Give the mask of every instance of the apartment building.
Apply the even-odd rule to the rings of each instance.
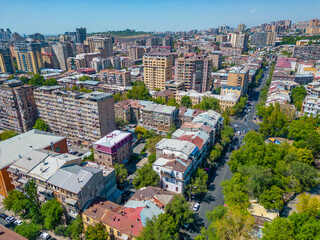
[[[159,104],[155,104],[151,103],[153,104],[148,104],[148,105],[141,109],[142,114],[141,115],[141,125],[146,128],[155,130],[168,132],[175,124],[178,114],[178,109],[175,107],[168,106]]]
[[[93,144],[94,154],[94,158],[95,162],[99,163],[99,164],[111,167],[115,164],[119,164],[126,163],[130,160],[132,152],[131,145],[133,138],[132,134],[130,132],[126,132],[117,130],[115,130],[99,140]]]
[[[25,85],[19,80],[11,79],[13,80],[8,80],[2,83],[2,85],[0,81],[0,129],[9,129],[21,133],[31,130],[34,125],[36,120],[38,117],[33,91],[33,86],[29,85]]]
[[[80,27],[78,28],[76,28],[75,37],[76,42],[79,43],[84,43],[84,42],[86,38],[86,28]]]
[[[247,33],[232,33],[231,36],[231,44],[233,48],[240,48],[245,52],[246,52],[248,48],[249,34]]]
[[[13,58],[11,52],[9,48],[0,48],[0,72],[5,73],[9,73],[14,74],[16,70],[14,64]]]
[[[175,81],[182,82],[184,83],[184,88],[187,90],[195,90],[199,92],[205,92],[210,90],[211,86],[211,71],[212,63],[211,59],[206,56],[196,55],[196,56],[176,58],[175,63]]]
[[[165,90],[169,90],[173,93],[174,97],[175,97],[178,91],[180,91],[184,90],[184,82],[178,82],[174,80],[170,80],[166,82],[165,83]]]
[[[90,145],[115,129],[114,101],[112,94],[97,91],[85,94],[83,93],[67,91],[63,90],[61,86],[44,86],[37,88],[34,92],[37,106],[40,117],[48,124],[52,132],[66,137],[70,140],[79,143]]]
[[[212,63],[212,67],[216,69],[220,69],[221,68],[222,60],[222,53],[218,52],[214,52],[208,56],[211,58]]]
[[[144,76],[144,81],[149,90],[154,90],[156,89],[165,90],[165,82],[172,79],[173,56],[172,54],[168,53],[160,53],[155,52],[151,53],[148,53],[143,56]]]
[[[144,48],[140,47],[138,47],[132,46],[134,47],[129,47],[128,49],[128,53],[129,59],[133,60],[142,59],[143,55],[145,52]]]
[[[275,32],[256,32],[251,36],[251,40],[250,44],[258,47],[273,46],[275,45],[276,38],[277,36]]]
[[[68,152],[67,143],[65,137],[58,136],[48,132],[39,131],[34,129],[30,131],[0,142],[0,180],[0,195],[7,196],[9,190],[13,189],[14,187],[11,183],[7,170],[10,165],[14,162],[30,152],[34,149],[42,149],[49,150],[60,153],[64,153]]]
[[[17,62],[18,68],[20,71],[29,72],[37,74],[40,73],[40,69],[43,68],[43,62],[41,52],[41,45],[37,43],[15,43],[15,50],[17,57]]]
[[[95,36],[91,37],[87,37],[85,43],[85,44],[89,46],[89,49],[91,53],[99,51],[101,52],[101,57],[103,58],[107,58],[113,56],[113,45],[111,37],[98,37]]]
[[[122,70],[110,69],[100,70],[100,81],[108,85],[125,86],[125,87],[130,86],[131,86],[131,76],[130,71]]]
[[[153,103],[149,101],[128,99],[117,103],[114,105],[116,118],[120,118],[131,123],[137,123],[141,118],[142,113],[141,110],[143,108],[149,104]]]
[[[320,114],[320,98],[316,96],[306,96],[306,97],[303,102],[302,107],[302,111],[304,115],[312,116],[315,117]]]
[[[243,94],[247,93],[249,82],[249,70],[246,68],[234,68],[228,72],[227,85],[230,86],[235,86],[240,87],[242,88],[242,92]]]
[[[293,50],[292,56],[295,58],[299,58],[301,60],[320,60],[320,48],[319,44],[315,44],[313,45],[299,46],[295,46]]]

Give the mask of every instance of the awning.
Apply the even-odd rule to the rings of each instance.
[[[65,202],[68,204],[73,205],[71,206],[76,206],[77,202],[77,201],[73,199],[68,198],[64,200],[66,201]]]

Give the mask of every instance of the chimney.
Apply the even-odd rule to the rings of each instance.
[[[51,147],[51,151],[55,151],[54,150],[53,142],[50,143]]]

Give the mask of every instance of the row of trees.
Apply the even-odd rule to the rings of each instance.
[[[40,229],[44,228],[50,230],[56,229],[62,222],[63,218],[64,210],[59,201],[55,198],[44,203],[40,203],[37,193],[37,188],[36,184],[34,180],[31,180],[26,184],[24,189],[25,193],[23,193],[17,190],[13,190],[8,193],[8,195],[3,202],[4,207],[8,210],[12,210],[15,214],[19,214],[23,219],[29,219],[29,222],[24,221],[22,225],[16,227],[15,231],[21,235],[29,239],[35,239],[40,233]],[[83,230],[81,217],[78,219],[73,221],[66,227],[66,231],[69,236],[76,239],[80,236]]]
[[[51,86],[58,85],[58,84],[55,78],[50,78],[46,80],[45,81],[44,77],[39,74],[34,74],[29,78],[28,78],[24,76],[20,77],[20,81],[21,81],[26,84],[30,84],[31,85],[40,87],[41,86]]]

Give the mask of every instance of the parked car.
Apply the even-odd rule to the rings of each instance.
[[[18,225],[22,225],[22,221],[21,220],[17,220],[13,222],[15,223],[14,224]]]
[[[83,154],[84,153],[81,153],[77,154],[77,156],[81,157]]]
[[[0,217],[4,219],[5,219],[9,216],[3,213],[1,215],[0,213]]]
[[[243,134],[247,133],[246,132],[246,130],[243,130]]]
[[[16,219],[12,217],[8,217],[5,219],[7,222],[11,222],[11,223],[15,221],[16,221]]]
[[[200,204],[199,203],[195,203],[193,207],[194,212],[195,211],[199,211],[198,210],[200,206]]]
[[[237,128],[239,126],[236,124],[234,124],[234,127]]]
[[[48,233],[44,232],[43,232],[40,234],[40,238],[45,239],[47,240],[51,238],[51,237]]]
[[[236,133],[239,135],[241,135],[241,132],[239,131]]]
[[[69,150],[69,152],[68,150],[69,154],[73,154],[73,150]]]
[[[73,145],[69,142],[67,142],[68,147],[69,146],[71,146]]]

